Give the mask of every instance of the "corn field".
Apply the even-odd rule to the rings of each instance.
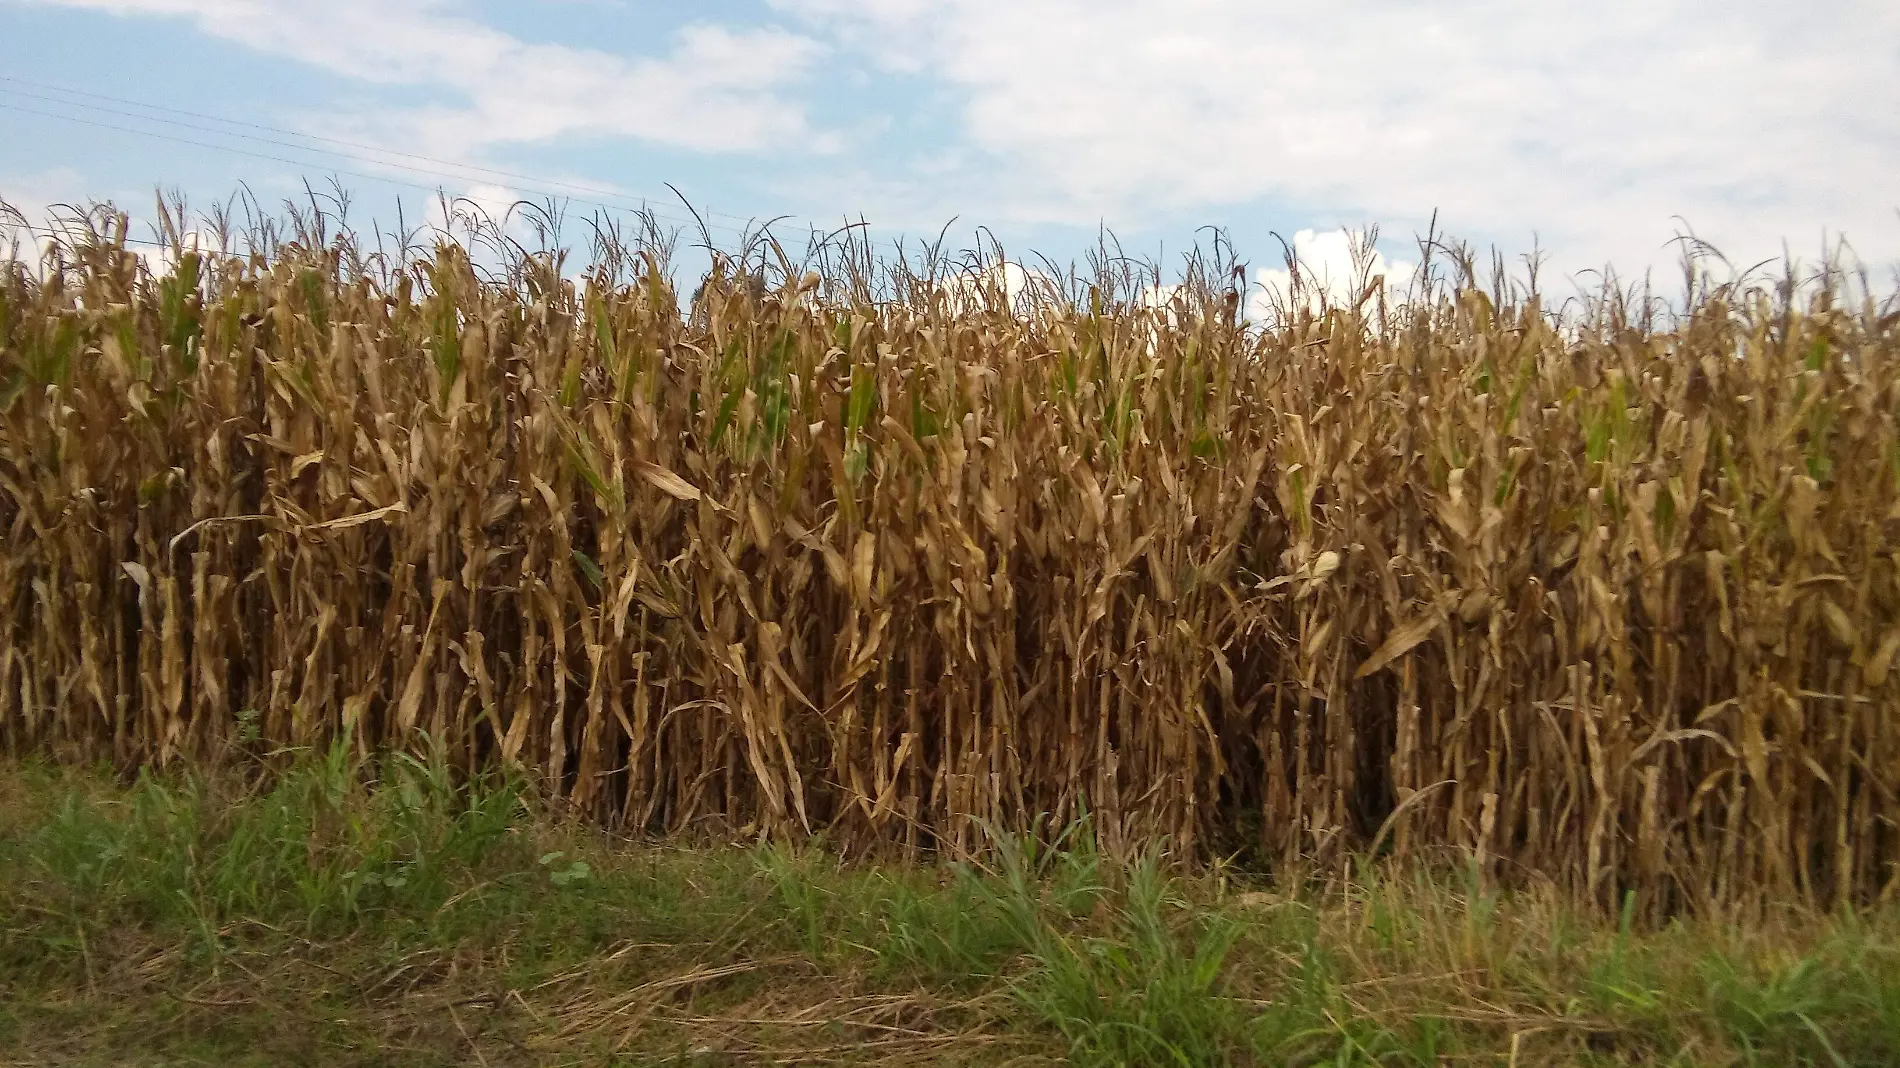
[[[751,249],[774,283],[723,257],[684,309],[660,239],[604,239],[579,285],[555,255],[521,253],[485,267],[467,242],[375,254],[311,225],[246,254],[174,250],[156,271],[124,243],[124,220],[103,212],[43,257],[15,253],[0,286],[0,749],[136,767],[287,747],[440,745],[462,767],[519,766],[580,811],[629,831],[818,835],[841,849],[976,850],[997,830],[1058,826],[1084,815],[1111,849],[1166,837],[1182,848],[1334,866],[1358,851],[1470,863],[1501,879],[1545,878],[1612,907],[1628,893],[1688,905],[1778,897],[1866,903],[1900,888],[1900,317],[1831,276],[1812,286],[1703,285],[1670,313],[1614,287],[1556,309],[1453,249],[1414,302],[1294,309],[1268,329],[1243,323],[1234,265],[1202,258],[1168,300],[1143,299],[1143,274],[1108,257],[1023,299],[943,285],[945,259],[881,260],[848,239],[794,260],[768,241]]]

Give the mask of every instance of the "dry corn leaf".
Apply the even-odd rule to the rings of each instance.
[[[1378,671],[1427,640],[1442,623],[1436,614],[1430,614],[1413,620],[1392,631],[1386,639],[1354,673],[1354,678],[1364,678]]]
[[[1897,651],[1900,651],[1900,627],[1889,629],[1863,669],[1863,678],[1869,688],[1878,689],[1885,685]]]
[[[400,502],[366,512],[308,525],[300,529],[316,531],[330,531],[348,529],[376,521],[386,519],[391,516],[408,512],[410,508],[405,504]]]
[[[684,501],[699,501],[702,495],[699,489],[672,471],[650,462],[641,461],[635,464],[636,470],[652,485],[676,499]]]

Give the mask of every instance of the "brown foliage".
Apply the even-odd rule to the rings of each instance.
[[[958,302],[900,268],[876,298],[861,259],[769,289],[729,270],[713,274],[686,315],[654,256],[627,252],[580,290],[540,256],[486,277],[455,244],[382,275],[344,244],[280,246],[268,256],[187,255],[157,278],[109,234],[68,248],[50,275],[15,263],[0,284],[0,745],[136,764],[211,754],[251,710],[267,745],[403,745],[423,727],[462,762],[519,764],[585,811],[634,828],[676,832],[700,820],[857,846],[976,848],[988,832],[1090,815],[1110,848],[1159,835],[1231,849],[1240,826],[1265,858],[1332,858],[1376,841],[1406,855],[1445,847],[1505,876],[1536,870],[1605,903],[1636,887],[1689,903],[1769,893],[1865,901],[1896,886],[1900,773],[1896,322],[1824,285],[1804,295],[1715,288],[1663,323],[1610,292],[1561,324],[1524,293],[1482,292],[1467,272],[1409,309],[1338,309],[1245,330],[1225,270],[1205,270],[1166,308],[1142,303],[1105,273],[1070,299]]]

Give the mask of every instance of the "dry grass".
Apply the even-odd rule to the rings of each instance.
[[[1145,277],[1113,260],[1018,308],[951,302],[933,281],[945,262],[881,263],[847,238],[773,267],[776,288],[722,268],[683,315],[658,241],[601,241],[585,288],[562,279],[554,256],[512,255],[484,273],[457,244],[378,258],[309,217],[261,255],[188,254],[154,278],[99,213],[44,273],[15,263],[0,281],[0,745],[134,765],[347,739],[363,753],[429,733],[462,765],[522,765],[583,813],[643,832],[718,826],[792,839],[822,832],[840,848],[977,849],[995,828],[1062,827],[1086,810],[1111,852],[1155,839],[1330,868],[1355,850],[1473,858],[1484,879],[1540,876],[1610,908],[1634,891],[1644,910],[1779,898],[1867,903],[1899,886],[1900,443],[1895,314],[1845,300],[1839,277],[1807,291],[1705,288],[1675,317],[1609,290],[1558,321],[1523,287],[1484,286],[1459,255],[1416,306],[1340,308],[1243,330],[1231,263],[1198,262],[1168,308],[1136,300]]]

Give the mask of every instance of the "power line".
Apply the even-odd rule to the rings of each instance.
[[[567,182],[496,168],[450,160],[321,135],[308,134],[282,128],[46,84],[12,76],[0,75],[0,80],[56,93],[82,97],[297,138],[301,142],[287,142],[253,135],[87,103],[2,87],[0,91],[46,102],[87,109],[144,121],[155,121],[211,133],[326,154],[350,157],[353,153],[340,153],[301,143],[315,141],[495,176],[532,182],[540,186],[553,186],[576,192],[615,197],[645,204],[652,198],[594,186]],[[754,220],[724,212],[707,211],[700,214],[736,220],[749,225]],[[425,173],[437,172],[372,158],[369,162]],[[453,175],[460,180],[470,180],[466,175]]]
[[[343,175],[440,194],[446,191],[440,186],[430,186],[389,177],[334,167],[323,161],[300,160],[236,147],[37,109],[0,101],[0,108],[95,127],[256,158],[298,167],[314,168],[338,175]],[[519,187],[515,191],[567,200],[613,212],[631,211],[629,207],[570,197],[542,190]],[[376,164],[417,174],[456,181],[467,181],[464,177],[440,173],[403,165],[371,160]],[[655,218],[685,226],[691,222],[653,210]],[[706,226],[726,230],[743,235],[744,231],[726,224],[708,222]]]
[[[70,107],[77,107],[145,122],[157,122],[192,130],[304,151],[351,158],[348,154],[291,141],[274,139],[156,116],[149,116],[102,106],[82,103],[0,87],[0,93],[29,98]],[[527,178],[507,172],[437,160],[447,166],[495,175]],[[368,156],[357,156],[367,162],[424,173],[439,173]],[[622,194],[609,192],[604,195],[624,198],[644,206],[644,201]],[[597,191],[556,182],[547,183],[590,193]],[[467,175],[451,175],[464,181],[480,180]],[[416,158],[412,154],[389,151],[388,154]],[[362,146],[368,151],[379,152],[384,151]]]
[[[446,191],[440,186],[427,186],[394,178],[336,167],[325,161],[298,160],[247,149],[131,127],[0,101],[2,109],[163,140],[306,168],[440,194]],[[615,205],[548,190],[516,186],[511,191],[568,201],[615,212],[637,210],[625,205]],[[470,181],[468,177],[382,160],[370,159],[365,162],[410,173],[452,181]],[[657,219],[683,226],[692,226],[700,223],[651,209],[641,200],[643,210]],[[745,237],[749,231],[743,228],[704,219],[703,225]],[[253,138],[286,147],[349,158],[347,154],[311,147]],[[155,118],[97,108],[129,118],[147,121]],[[243,137],[247,135],[217,131],[208,131]]]

